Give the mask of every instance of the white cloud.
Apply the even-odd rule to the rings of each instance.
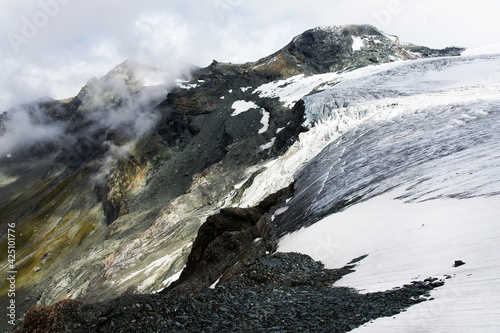
[[[32,143],[62,137],[64,129],[56,125],[43,125],[35,124],[26,109],[21,108],[10,113],[9,126],[7,126],[6,132],[1,136],[0,156],[2,156],[10,154],[16,150]],[[41,115],[38,109],[33,112],[38,113],[37,117],[41,117]]]
[[[310,1],[306,2],[272,1],[212,0],[205,3],[192,0],[152,0],[139,2],[132,0],[115,1],[41,0],[3,0],[0,5],[1,20],[0,33],[4,42],[0,44],[0,68],[3,74],[0,80],[0,107],[47,94],[58,99],[74,94],[93,76],[101,76],[126,58],[166,67],[180,60],[206,66],[214,59],[221,61],[243,62],[256,60],[284,46],[296,35],[307,29],[321,25],[376,23],[389,33],[396,34],[403,40],[434,47],[442,47],[450,45],[479,46],[498,41],[496,18],[500,6],[496,0],[478,0],[471,4],[447,0],[438,2],[427,0],[416,2],[408,0]],[[24,39],[22,43],[11,44],[13,33]],[[36,32],[30,30],[29,24],[35,25]]]
[[[183,21],[178,15],[172,15],[166,12],[161,13],[147,14],[140,15],[134,23],[134,33],[139,42],[138,47],[139,61],[146,61],[149,63],[155,63],[169,61],[181,61],[188,57],[190,53],[190,40],[192,40],[192,33],[187,23]]]

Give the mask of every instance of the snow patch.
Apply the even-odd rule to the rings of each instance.
[[[220,279],[220,276],[213,284],[209,286],[209,289],[215,289],[216,285],[219,283]]]
[[[290,208],[287,206],[283,207],[282,207],[278,209],[277,209],[274,215],[280,215],[287,211]]]
[[[276,139],[277,138],[272,138],[269,142],[260,146],[259,147],[259,151],[264,151],[272,148]]]
[[[261,121],[262,127],[258,132],[258,134],[260,134],[265,133],[268,129],[269,125],[270,113],[264,109],[262,107],[261,111],[262,115]]]
[[[238,100],[240,101],[235,101],[231,106],[234,111],[231,115],[231,116],[235,116],[242,113],[254,108],[260,108],[253,102],[246,101],[242,100]]]
[[[358,51],[365,46],[363,38],[356,36],[351,36],[353,41],[352,46],[353,51]]]
[[[176,81],[176,85],[181,88],[183,89],[187,89],[187,90],[198,87],[198,85],[197,84],[193,84],[187,83],[190,81],[188,81],[177,79]]]

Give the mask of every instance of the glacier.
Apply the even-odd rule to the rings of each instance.
[[[354,332],[498,332],[500,328],[500,311],[497,306],[500,294],[500,54],[490,54],[392,63],[358,70],[330,86],[326,83],[321,91],[305,96],[307,120],[329,130],[304,133],[311,142],[330,142],[316,155],[307,151],[306,145],[296,153],[305,156],[302,165],[292,165],[295,161],[286,155],[268,169],[268,175],[275,174],[274,168],[289,169],[295,181],[295,196],[287,203],[288,209],[276,218],[281,235],[277,251],[305,253],[331,268],[343,266],[353,258],[366,255],[354,272],[341,279],[335,285],[355,288],[365,293],[395,288],[416,279],[438,276],[447,280],[444,287],[432,292],[432,299],[412,307],[394,318],[382,318],[358,328]],[[454,260],[462,260],[467,264],[453,268]],[[270,177],[267,182],[271,187],[276,181]]]

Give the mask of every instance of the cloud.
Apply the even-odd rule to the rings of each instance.
[[[64,129],[57,124],[45,122],[45,116],[39,108],[33,106],[29,109],[24,107],[19,107],[13,110],[10,110],[7,116],[2,117],[2,123],[4,130],[0,137],[0,157],[9,156],[18,150],[29,146],[35,143],[62,138]],[[8,117],[5,122],[4,117]]]
[[[98,161],[97,170],[95,174],[92,178],[93,182],[99,185],[103,185],[106,184],[107,178],[116,162],[120,160],[126,160],[130,156],[130,152],[133,148],[136,142],[130,142],[122,146],[119,146],[111,142],[105,142],[104,145],[106,152],[102,158]]]
[[[176,72],[163,71],[127,60],[100,79],[92,78],[75,98],[82,103],[77,110],[64,108],[52,100],[45,100],[43,104],[33,103],[12,109],[0,117],[0,158],[11,154],[15,157],[24,158],[29,151],[38,154],[54,153],[54,157],[62,152],[57,160],[75,168],[89,158],[101,147],[106,151],[102,164],[103,170],[108,170],[111,163],[117,159],[123,158],[124,154],[117,154],[121,151],[129,152],[136,141],[150,131],[159,122],[160,114],[155,108],[165,97],[178,76]],[[100,174],[106,174],[101,169]]]
[[[206,67],[212,60],[243,62],[256,60],[284,46],[296,35],[307,29],[321,25],[375,22],[388,32],[397,35],[403,40],[434,47],[443,47],[449,45],[479,46],[496,41],[496,17],[500,4],[495,0],[479,0],[473,3],[468,3],[445,0],[437,2],[428,0],[417,2],[406,0],[310,1],[306,2],[272,1],[212,0],[204,2],[189,0],[110,1],[42,0],[5,0],[0,3],[1,18],[0,35],[4,43],[0,44],[0,68],[3,74],[0,80],[0,104],[4,107],[45,95],[58,99],[74,95],[93,76],[102,76],[111,68],[127,58],[161,67],[184,61]],[[25,38],[21,44],[12,44],[12,34]]]
[[[162,13],[142,14],[133,22],[133,30],[134,36],[139,42],[137,46],[136,57],[138,61],[150,64],[156,64],[169,61],[173,63],[177,62],[186,61],[191,51],[193,36],[193,32],[185,21],[177,15],[173,15],[167,12]]]

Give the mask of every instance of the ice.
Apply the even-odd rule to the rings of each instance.
[[[367,253],[368,257],[358,263],[354,272],[343,277],[334,285],[355,288],[364,293],[387,290],[430,277],[445,278],[445,285],[432,291],[433,300],[421,303],[394,317],[378,319],[355,330],[361,332],[500,332],[500,144],[500,54],[449,58],[429,59],[380,66],[344,76],[333,86],[326,85],[323,91],[304,97],[308,124],[313,127],[309,132],[300,134],[299,142],[255,179],[260,183],[249,188],[243,197],[246,203],[256,200],[258,191],[281,185],[280,179],[295,180],[295,195],[287,204],[288,209],[275,217],[279,229],[281,223],[296,223],[299,230],[282,236],[277,251],[305,253],[322,262],[329,268],[338,268]],[[465,265],[453,268],[454,260],[463,260]],[[339,212],[332,214],[337,205]]]
[[[410,114],[415,112],[425,114],[435,107],[441,110],[458,106],[462,103],[488,102],[498,100],[500,89],[500,75],[495,75],[500,67],[500,55],[472,56],[404,61],[376,66],[372,66],[341,74],[331,73],[306,77],[302,75],[264,85],[256,89],[263,96],[279,97],[283,102],[291,102],[300,98],[305,101],[307,122],[312,128],[307,132],[301,133],[297,142],[270,167],[258,176],[252,186],[246,190],[240,202],[241,206],[251,206],[257,203],[267,195],[289,185],[293,180],[293,174],[331,142],[350,130],[359,126],[369,119],[389,120],[406,112]],[[469,111],[463,112],[473,118],[485,112],[482,104],[469,104]],[[318,85],[322,86],[323,91],[303,97]],[[453,128],[457,124],[451,119],[443,119]],[[438,74],[431,73],[441,73],[445,79],[440,79]],[[460,116],[454,114],[455,119]]]
[[[256,204],[266,196],[293,182],[293,174],[322,150],[326,146],[344,133],[363,124],[367,119],[389,120],[404,113],[420,112],[425,115],[426,107],[438,106],[442,108],[452,104],[494,101],[498,98],[500,90],[500,75],[492,75],[500,66],[500,55],[486,56],[427,59],[385,64],[378,66],[371,66],[343,74],[331,73],[306,77],[302,75],[264,85],[256,89],[262,96],[279,97],[281,101],[289,104],[301,98],[306,102],[306,124],[313,127],[307,132],[301,133],[298,141],[270,167],[258,176],[250,188],[246,190],[239,204],[243,206],[251,206]],[[482,106],[473,107],[466,113],[475,118],[482,110]],[[323,91],[307,96],[318,84]],[[445,80],[440,79],[434,72],[443,73]]]
[[[443,58],[418,60],[381,65],[374,68],[365,68],[349,73],[335,86],[315,94],[303,98],[307,107],[306,111],[308,121],[312,122],[331,116],[335,110],[345,108],[350,106],[355,107],[361,106],[370,109],[373,103],[386,99],[392,99],[391,104],[406,96],[412,100],[427,103],[426,95],[433,94],[431,102],[439,98],[444,102],[439,93],[443,92],[451,96],[450,101],[457,95],[463,100],[477,99],[479,94],[497,95],[500,90],[500,55],[486,56]]]

